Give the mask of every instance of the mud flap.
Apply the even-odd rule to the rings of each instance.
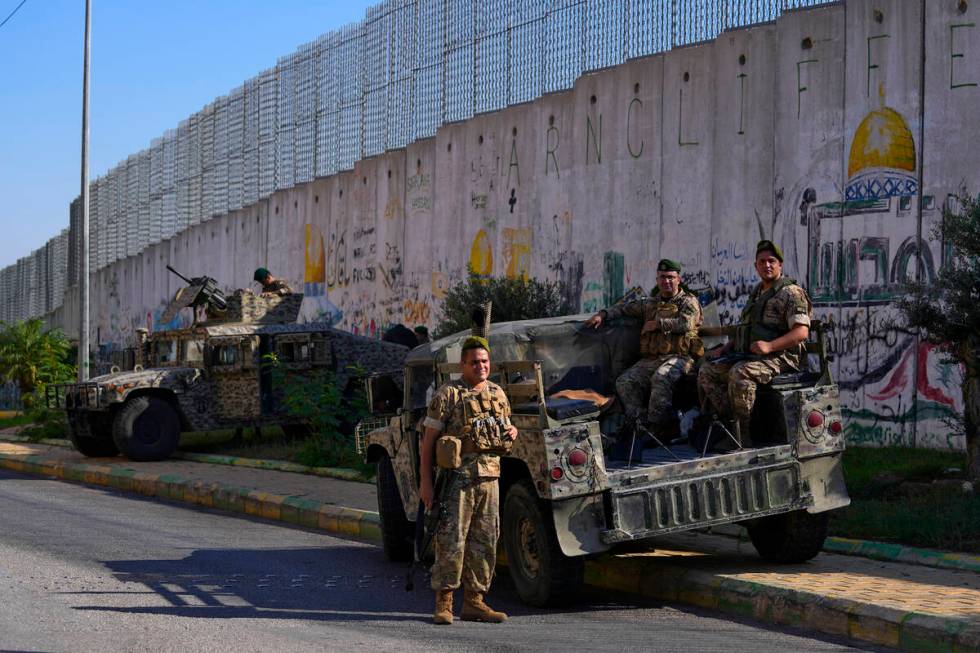
[[[813,498],[813,504],[806,509],[810,513],[818,513],[847,506],[851,503],[844,481],[841,454],[813,458],[800,462],[801,472],[801,479],[809,488]]]
[[[605,522],[602,495],[596,494],[569,499],[552,501],[551,505],[556,533],[562,552],[569,557],[600,553],[607,550],[611,547],[600,540],[600,534],[605,528]]]

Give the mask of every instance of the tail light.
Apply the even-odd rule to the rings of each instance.
[[[822,425],[824,420],[823,414],[818,411],[811,411],[807,417],[807,426],[811,428],[816,428]]]
[[[835,420],[831,423],[829,427],[831,432],[835,434],[839,434],[842,430],[842,425],[840,421]]]
[[[575,448],[568,455],[568,462],[571,466],[578,467],[585,465],[588,461],[588,455],[581,449]]]
[[[553,481],[557,481],[561,480],[564,475],[562,468],[557,466],[551,469],[550,475]]]

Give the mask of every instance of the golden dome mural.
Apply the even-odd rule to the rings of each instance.
[[[869,113],[861,122],[855,132],[849,153],[848,166],[849,181],[846,194],[846,200],[877,199],[894,196],[907,196],[916,194],[917,186],[914,174],[916,167],[916,154],[914,138],[903,117],[896,111],[888,107],[882,107]]]

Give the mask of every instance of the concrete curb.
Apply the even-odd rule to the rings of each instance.
[[[93,485],[109,487],[126,492],[167,499],[324,530],[372,542],[380,541],[380,525],[378,513],[335,506],[295,496],[284,496],[215,482],[195,481],[170,474],[149,474],[113,465],[72,463],[35,456],[0,454],[0,467],[24,473],[47,476]]]
[[[585,582],[597,588],[633,593],[655,599],[689,604],[770,623],[796,626],[916,653],[980,653],[980,624],[969,620],[902,611],[850,600],[829,598],[815,593],[771,586],[658,561],[653,563],[638,556],[608,556],[586,563]],[[42,475],[178,501],[323,530],[374,543],[381,540],[379,515],[375,512],[339,507],[291,496],[284,496],[212,482],[193,481],[174,475],[149,475],[118,466],[70,463],[33,456],[0,454],[0,467],[24,473]]]

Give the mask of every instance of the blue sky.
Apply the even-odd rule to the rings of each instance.
[[[363,18],[366,8],[377,0],[312,1],[288,0],[93,0],[90,173],[93,180],[198,109],[276,62],[277,58],[325,32]],[[10,264],[41,245],[68,225],[68,204],[80,191],[81,88],[84,0],[29,0],[0,31],[0,218],[0,268]],[[1,21],[21,0],[0,0]]]

